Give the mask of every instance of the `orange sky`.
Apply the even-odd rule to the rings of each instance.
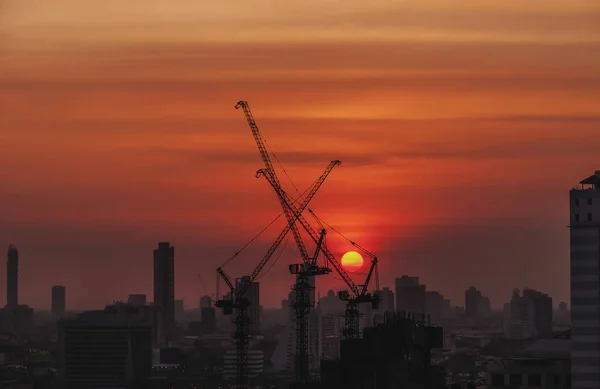
[[[262,132],[297,185],[305,189],[334,158],[342,160],[313,201],[315,211],[330,224],[380,256],[382,285],[390,285],[401,274],[419,275],[425,283],[462,305],[466,288],[474,283],[498,305],[510,297],[510,288],[524,285],[550,292],[556,300],[568,300],[567,191],[574,184],[600,167],[597,157],[600,142],[600,4],[597,0],[545,1],[538,0],[316,1],[293,3],[270,0],[216,2],[139,0],[6,0],[0,3],[0,158],[1,245],[15,244],[21,251],[21,303],[47,308],[52,284],[66,285],[70,307],[92,307],[135,293],[151,293],[151,251],[159,240],[169,240],[176,246],[177,296],[193,307],[202,291],[195,274],[201,272],[209,289],[214,288],[214,269],[278,214],[278,202],[266,183],[253,177],[262,165],[244,117],[232,108],[240,98],[249,101]],[[262,279],[265,305],[277,305],[293,281],[285,272],[295,255],[290,241],[283,256]],[[235,277],[250,271],[277,232],[275,228],[226,271]],[[338,252],[349,249],[330,232],[331,243]],[[322,288],[341,285],[338,280],[320,281]]]

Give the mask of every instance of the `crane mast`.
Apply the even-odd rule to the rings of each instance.
[[[368,286],[373,273],[377,271],[377,257],[368,252],[372,259],[367,279],[360,289],[354,282],[331,252],[326,245],[322,244],[320,248],[327,260],[327,263],[332,265],[336,271],[350,289],[349,293],[340,292],[339,298],[347,302],[345,317],[345,325],[344,334],[347,339],[356,339],[360,337],[359,324],[359,303],[371,303],[375,309],[378,307],[380,298],[377,284],[377,292],[373,294],[368,293]],[[267,174],[262,174],[275,190],[279,198],[291,209],[295,209],[293,201],[289,195],[279,187],[277,187],[271,176]],[[319,235],[302,215],[299,215],[298,221],[314,242],[318,244],[320,238]]]
[[[295,209],[288,207],[282,197],[278,196],[279,203],[291,226],[292,233],[302,260],[301,264],[290,265],[290,272],[296,275],[296,281],[293,288],[295,295],[295,300],[292,306],[296,314],[296,352],[294,356],[294,367],[297,383],[305,383],[309,381],[309,346],[308,323],[310,312],[314,305],[311,292],[315,288],[311,283],[311,277],[327,274],[331,272],[329,268],[316,266],[316,259],[320,250],[320,242],[318,242],[314,257],[310,257],[296,224],[294,216]],[[267,149],[266,143],[255,121],[247,101],[239,101],[236,105],[236,109],[242,108],[265,167],[257,172],[257,177],[262,174],[268,175],[275,191],[283,191]],[[332,161],[327,169],[331,169],[340,164],[340,161]],[[323,230],[323,239],[325,233]]]
[[[251,302],[244,296],[249,288],[261,272],[294,225],[296,221],[301,214],[308,206],[310,202],[336,164],[330,164],[325,170],[312,187],[298,208],[294,208],[292,217],[263,257],[250,276],[242,278],[242,282],[239,282],[237,286],[233,283],[222,267],[217,268],[217,273],[224,281],[230,289],[232,298],[229,300],[218,300],[215,304],[216,307],[223,308],[225,314],[231,314],[236,310],[234,339],[236,343],[236,355],[237,359],[236,372],[236,385],[237,389],[243,389],[247,388],[247,356],[250,334],[249,332],[250,320],[248,316],[248,309]]]

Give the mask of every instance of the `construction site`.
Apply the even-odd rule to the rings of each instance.
[[[442,346],[442,328],[429,326],[424,317],[416,318],[409,314],[389,313],[371,328],[360,328],[361,307],[368,305],[372,309],[378,309],[381,300],[377,256],[344,235],[315,214],[309,205],[332,171],[342,163],[338,160],[331,161],[313,184],[302,193],[294,186],[296,193],[284,190],[276,170],[287,173],[282,165],[277,170],[273,162],[281,164],[260,132],[247,101],[239,101],[234,107],[242,111],[252,134],[264,166],[256,171],[256,177],[264,179],[274,192],[281,207],[281,213],[268,227],[283,215],[287,223],[265,254],[258,260],[251,274],[232,277],[226,272],[226,267],[239,257],[240,253],[260,236],[266,228],[217,268],[217,291],[214,303],[234,323],[233,340],[235,344],[235,371],[230,372],[229,386],[236,389],[261,388],[260,384],[253,382],[250,344],[253,337],[249,295],[252,283],[262,274],[290,233],[295,241],[299,258],[297,262],[289,265],[289,274],[294,277],[292,306],[294,314],[294,349],[291,353],[293,364],[293,378],[289,388],[363,389],[406,388],[434,389],[443,387],[443,374],[431,366],[430,349]],[[345,303],[344,323],[338,359],[323,359],[320,363],[320,371],[315,372],[310,361],[323,358],[319,355],[311,355],[309,321],[315,305],[315,278],[332,274],[343,281],[345,289],[336,296]],[[362,255],[370,258],[367,271],[360,282],[355,282],[328,246],[326,236],[331,233],[338,234]],[[222,280],[229,290],[220,297],[219,284]]]

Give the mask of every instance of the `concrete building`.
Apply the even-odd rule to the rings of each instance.
[[[199,308],[207,308],[212,306],[212,298],[209,296],[202,296],[200,299],[199,304]]]
[[[506,325],[504,330],[508,338],[515,339],[544,338],[552,337],[553,333],[552,325],[553,323],[553,317],[552,298],[548,295],[535,290],[527,288],[523,290],[522,296],[518,289],[514,290],[510,303],[506,309],[507,313]]]
[[[170,338],[175,325],[174,287],[174,247],[167,242],[160,242],[157,249],[154,252],[154,305],[159,313],[159,322],[161,337],[167,340]]]
[[[595,174],[581,181],[577,186],[570,190],[570,263],[571,285],[571,337],[572,341],[571,354],[572,384],[573,389],[594,388],[600,388],[600,243],[600,171],[596,171]]]
[[[507,388],[527,388],[564,389],[570,387],[571,379],[571,368],[569,358],[571,344],[569,339],[540,339],[515,356],[508,358],[499,358],[486,365],[486,388],[494,389]]]
[[[433,322],[439,322],[445,315],[445,301],[444,297],[440,292],[434,291],[426,291],[426,303],[427,313],[430,317]]]
[[[252,282],[247,288],[245,293],[241,296],[249,300],[250,304],[248,308],[248,316],[250,320],[250,335],[256,335],[260,334],[260,288],[258,282]],[[250,281],[250,277],[244,276],[237,280],[236,288],[239,290],[241,289],[243,285],[247,285]]]
[[[473,286],[465,291],[465,314],[467,318],[475,320],[476,319],[480,319],[488,317],[491,313],[491,304],[490,299],[482,295],[481,291]]]
[[[26,305],[19,305],[15,306],[7,306],[0,310],[0,331],[7,333],[12,334],[21,340],[27,339],[32,334],[33,326],[33,309]]]
[[[51,312],[54,317],[59,317],[65,314],[66,308],[66,288],[63,286],[53,286],[51,290]]]
[[[18,271],[19,253],[14,245],[9,245],[8,249],[7,258],[7,279],[6,306],[12,308],[17,307],[18,303]]]
[[[128,297],[127,303],[130,305],[141,307],[147,305],[147,296],[144,294],[129,294]]]
[[[381,292],[381,296],[380,309],[384,312],[394,312],[395,310],[395,306],[394,293],[390,288],[386,287],[384,287]]]
[[[105,310],[84,312],[75,319],[59,321],[59,373],[66,389],[115,388],[127,389],[142,383],[152,375],[152,353],[153,347],[151,322],[144,315],[143,308],[123,304],[105,307]]]
[[[426,286],[419,283],[419,277],[412,277],[404,275],[395,279],[396,310],[399,312],[408,312],[420,314],[425,314],[427,310],[426,303]]]

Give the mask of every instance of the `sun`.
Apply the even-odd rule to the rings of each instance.
[[[362,268],[364,261],[362,255],[355,251],[349,251],[342,256],[341,261],[342,266],[349,272],[354,272],[358,271]]]

